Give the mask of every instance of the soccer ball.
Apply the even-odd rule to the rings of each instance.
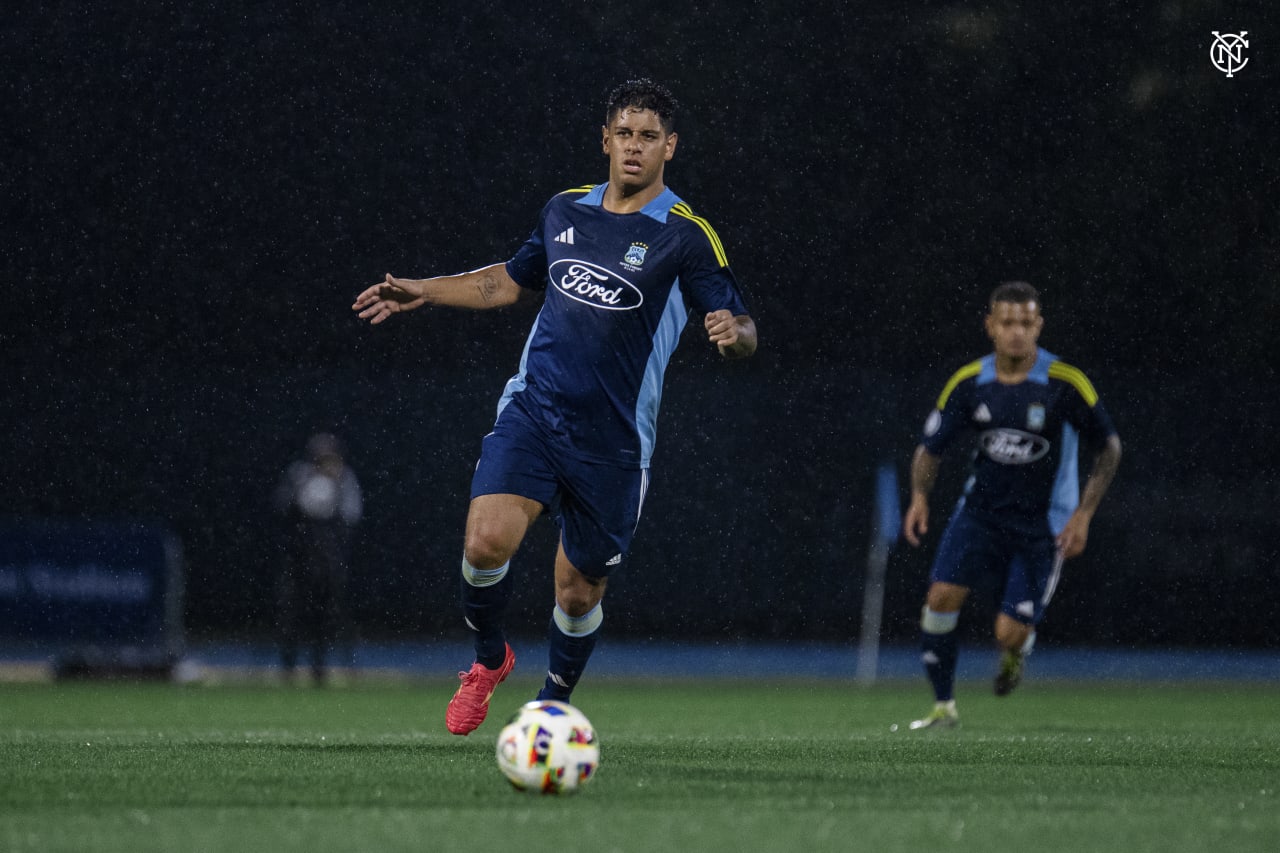
[[[581,788],[595,775],[599,762],[599,746],[593,726],[583,713],[571,705],[557,701],[532,701],[522,706],[500,732],[496,749],[496,759],[500,769],[516,790],[541,794],[571,794]]]

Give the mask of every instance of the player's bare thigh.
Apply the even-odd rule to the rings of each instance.
[[[543,504],[515,494],[487,494],[478,496],[471,501],[466,525],[464,554],[469,563],[477,569],[488,570],[500,567],[514,555],[532,523],[543,511]]]

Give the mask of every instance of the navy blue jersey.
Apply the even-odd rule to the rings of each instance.
[[[1008,385],[997,382],[994,353],[964,366],[950,378],[926,422],[921,443],[932,454],[939,456],[963,433],[977,434],[972,473],[965,487],[962,507],[995,525],[1033,535],[1059,532],[1079,503],[1078,446],[1081,437],[1096,450],[1116,431],[1093,386],[1081,371],[1039,348],[1036,361],[1024,382]]]
[[[664,371],[690,315],[726,309],[739,316],[748,312],[715,231],[668,188],[639,213],[615,214],[601,206],[606,185],[574,189],[553,197],[544,208],[536,228],[505,267],[514,281],[524,288],[547,291],[544,302],[526,342],[518,372],[507,384],[498,409],[518,404],[557,447],[583,460],[647,468],[653,452]]]

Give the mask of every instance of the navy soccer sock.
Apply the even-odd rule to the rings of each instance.
[[[937,613],[926,608],[921,619],[922,659],[926,673],[933,689],[936,701],[945,702],[954,698],[954,685],[958,656],[958,641],[954,631],[959,617],[958,613]]]
[[[509,563],[493,570],[477,570],[464,559],[462,566],[461,598],[466,624],[475,632],[474,643],[477,661],[488,669],[497,669],[504,662],[506,642],[503,627],[503,617],[510,594],[510,582],[507,576]]]
[[[597,631],[603,619],[602,605],[598,605],[582,617],[571,617],[557,605],[548,628],[549,650],[549,668],[543,688],[538,693],[538,700],[554,700],[568,702],[574,688],[581,677],[596,644]]]

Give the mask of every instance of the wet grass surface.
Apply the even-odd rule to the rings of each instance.
[[[600,731],[601,772],[581,795],[557,799],[518,794],[508,787],[493,762],[494,740],[506,717],[535,687],[515,678],[500,689],[489,721],[466,739],[446,734],[441,717],[454,683],[355,684],[340,689],[104,683],[0,685],[0,850],[31,850],[470,850],[983,850],[1271,850],[1280,834],[1280,688],[1264,685],[1027,684],[1007,700],[990,697],[984,684],[961,685],[962,726],[955,731],[911,732],[906,724],[930,705],[921,683],[888,683],[869,688],[840,683],[601,679],[581,687],[576,698]]]

